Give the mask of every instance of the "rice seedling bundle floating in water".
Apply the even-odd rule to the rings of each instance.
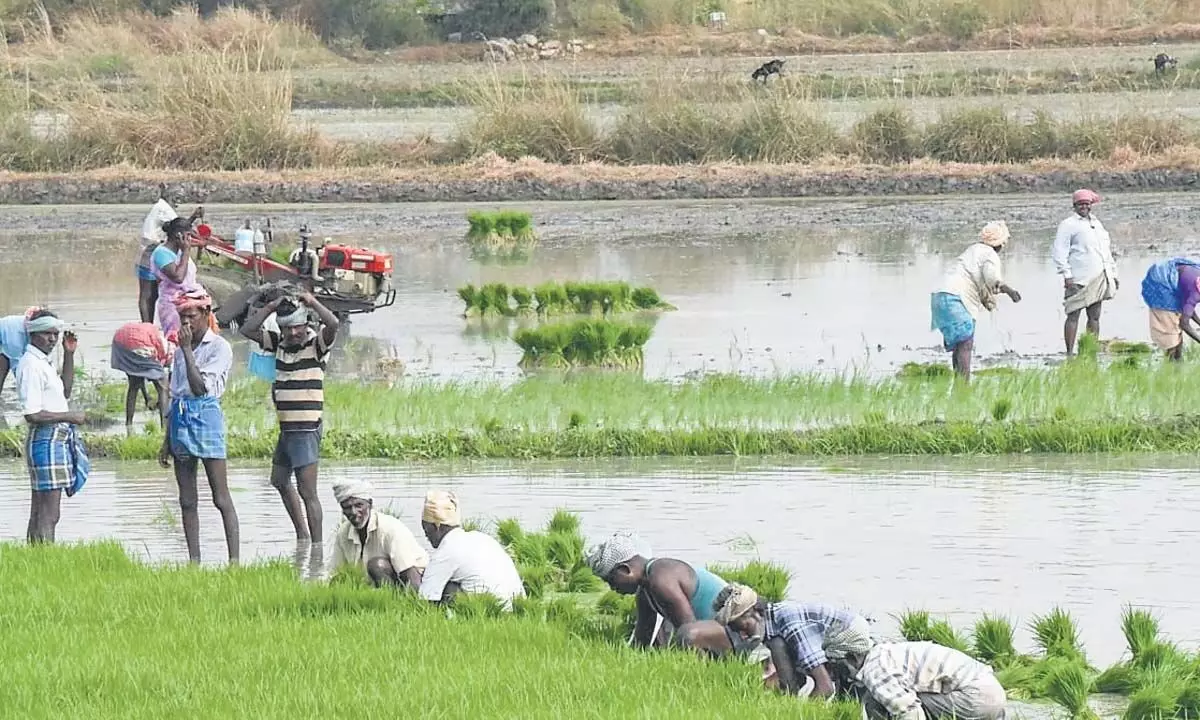
[[[458,294],[465,304],[465,311],[464,316],[468,318],[495,318],[515,315],[516,311],[509,303],[510,288],[505,284],[501,283],[484,284],[479,288],[469,284],[458,289]]]
[[[520,367],[564,368],[585,367],[624,369],[641,368],[643,359],[643,347],[651,335],[651,328],[645,325],[602,319],[592,319],[570,322],[551,323],[517,332],[514,339],[524,352]]]
[[[538,243],[538,238],[533,226],[531,214],[526,212],[506,210],[492,212],[474,211],[467,213],[469,227],[466,237],[471,246],[473,254],[480,258],[525,259]]]
[[[634,287],[623,281],[606,281],[551,283],[540,284],[533,292],[537,303],[537,313],[542,316],[561,314],[607,315],[617,313],[659,310],[675,310],[674,306],[662,300],[654,289],[647,287]]]

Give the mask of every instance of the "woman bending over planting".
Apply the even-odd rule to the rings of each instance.
[[[978,241],[959,256],[944,277],[941,289],[931,294],[931,329],[939,330],[943,334],[945,350],[952,353],[953,369],[965,380],[969,380],[977,319],[984,310],[995,310],[997,293],[1007,294],[1014,302],[1020,302],[1021,295],[1003,282],[999,253],[1011,237],[1004,221],[989,222],[982,230]]]
[[[428,555],[418,544],[412,532],[397,518],[381,513],[374,509],[372,487],[364,480],[333,485],[333,492],[345,518],[335,533],[333,553],[329,569],[331,574],[344,564],[353,563],[360,565],[376,588],[383,585],[419,587],[423,573],[429,562]]]
[[[1200,301],[1200,261],[1183,258],[1173,258],[1156,263],[1149,268],[1142,283],[1142,296],[1149,309],[1149,327],[1152,340],[1165,351],[1168,358],[1173,361],[1182,360],[1183,338],[1185,334],[1196,342],[1200,342],[1200,336],[1194,324],[1200,321],[1196,311]]]
[[[834,681],[831,661],[843,659],[850,654],[864,655],[873,644],[867,619],[855,613],[819,604],[788,602],[766,603],[753,589],[739,584],[731,584],[721,591],[715,602],[717,622],[735,631],[748,640],[767,644],[778,639],[783,642],[788,666],[796,670],[791,676],[779,675],[779,685],[788,692],[799,693],[806,676],[813,680],[812,696],[825,698],[847,688],[843,682],[840,687]]]
[[[695,568],[686,562],[669,558],[648,558],[640,554],[638,539],[627,533],[618,533],[591,550],[587,558],[593,572],[618,593],[636,596],[637,618],[631,642],[636,646],[645,647],[670,643],[718,655],[735,650],[745,650],[745,645],[735,633],[715,622],[716,613],[714,602],[727,583],[720,577],[702,568]]]
[[[178,295],[174,302],[179,317],[178,346],[174,354],[169,387],[171,400],[164,440],[159,456],[161,467],[169,467],[172,457],[190,562],[199,564],[200,559],[197,476],[199,463],[203,463],[214,504],[221,513],[230,564],[237,563],[239,556],[239,522],[227,484],[225,419],[219,401],[224,392],[233,360],[231,345],[217,334],[212,312],[212,298],[201,288]]]

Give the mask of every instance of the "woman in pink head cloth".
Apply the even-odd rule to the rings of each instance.
[[[179,315],[175,303],[176,298],[186,292],[200,288],[196,281],[197,266],[190,256],[190,245],[188,235],[190,231],[190,219],[176,218],[162,225],[168,239],[153,251],[150,261],[151,269],[159,281],[158,296],[156,303],[157,321],[167,340],[175,343],[180,326]]]
[[[1058,273],[1063,277],[1065,322],[1064,327],[1064,341],[1068,356],[1074,352],[1080,314],[1086,309],[1087,319],[1086,332],[1099,336],[1102,302],[1113,298],[1119,286],[1116,264],[1112,254],[1110,236],[1098,218],[1092,214],[1092,207],[1100,202],[1100,195],[1089,189],[1081,189],[1072,194],[1074,213],[1059,224],[1052,250],[1052,258]]]

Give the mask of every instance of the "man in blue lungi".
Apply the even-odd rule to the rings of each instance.
[[[74,356],[78,343],[74,333],[63,331],[64,323],[50,310],[38,309],[25,317],[24,326],[29,341],[16,368],[17,387],[23,414],[29,426],[24,450],[31,483],[31,509],[27,537],[29,543],[54,542],[56,526],[59,520],[61,495],[64,490],[70,498],[84,486],[91,466],[79,437],[77,426],[84,422],[84,412],[70,410],[68,403],[74,380]],[[55,373],[50,355],[58,343],[61,335],[63,339],[63,361],[60,375]]]

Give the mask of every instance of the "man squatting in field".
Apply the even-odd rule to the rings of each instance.
[[[334,485],[333,492],[345,518],[339,526],[334,536],[333,554],[329,568],[331,574],[343,565],[351,562],[356,563],[364,569],[373,585],[407,586],[415,589],[420,586],[422,575],[429,562],[428,554],[419,546],[414,535],[398,518],[379,512],[374,508],[372,487],[363,480]]]
[[[668,558],[647,558],[640,553],[638,539],[627,533],[617,533],[588,552],[587,560],[594,573],[618,593],[636,596],[637,617],[631,643],[639,647],[663,644],[666,638],[672,643],[718,655],[734,650],[746,650],[737,634],[715,622],[716,612],[713,604],[719,593],[727,584],[723,579],[703,568],[697,568],[680,560]],[[660,637],[658,623],[662,623],[662,632],[666,637]]]
[[[322,431],[323,381],[328,356],[336,337],[339,326],[338,318],[306,290],[298,294],[299,306],[285,296],[272,300],[250,316],[241,330],[242,334],[276,357],[276,377],[271,391],[281,429],[273,456],[270,481],[279,493],[299,540],[322,541],[322,509],[317,490],[319,450]],[[262,327],[267,318],[277,311],[278,332]],[[308,323],[308,308],[317,313],[320,323],[315,331]],[[296,479],[295,487],[290,482],[293,472]]]

